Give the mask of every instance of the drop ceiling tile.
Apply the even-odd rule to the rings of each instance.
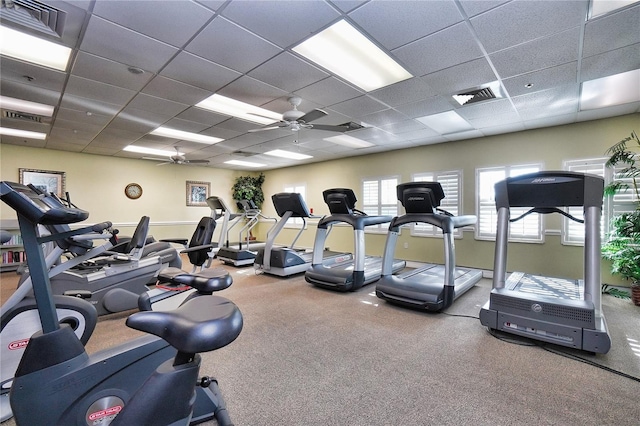
[[[237,72],[194,55],[186,52],[181,52],[162,70],[160,74],[178,81],[194,86],[214,92],[241,76],[241,74]]]
[[[2,56],[0,59],[0,68],[2,75],[2,81],[14,81],[20,84],[26,84],[35,87],[60,92],[63,90],[66,79],[66,74],[59,71],[16,60]]]
[[[489,101],[481,102],[461,107],[456,109],[456,113],[466,119],[471,119],[511,113],[516,113],[511,103],[508,99],[496,99]]]
[[[402,136],[403,133],[427,129],[424,125],[417,121],[412,119],[405,120],[385,125],[379,126],[380,129],[394,134]]]
[[[214,12],[194,2],[172,1],[151,2],[147,1],[128,1],[125,6],[122,2],[114,1],[104,1],[98,0],[95,4],[93,11],[94,14],[124,27],[177,47],[181,47],[213,16]],[[126,12],[122,10],[124,5],[126,8]]]
[[[533,71],[552,67],[578,60],[578,41],[580,32],[580,28],[574,28],[569,30],[530,42],[519,45],[490,55],[499,76],[504,79],[510,77]]]
[[[633,70],[640,69],[640,42],[633,45],[596,55],[591,56],[582,60],[580,79],[582,82],[604,77]]]
[[[432,95],[436,94],[449,96],[462,90],[472,88],[498,80],[489,63],[485,57],[472,61],[453,66],[449,68],[425,75],[421,79],[432,88]]]
[[[588,21],[585,28],[584,38],[583,57],[587,57],[615,49],[634,44],[640,43],[640,31],[639,27],[640,19],[640,5],[622,11],[602,16],[602,17]]]
[[[242,133],[226,129],[220,128],[216,126],[213,126],[200,132],[201,134],[209,136],[217,137],[223,139],[230,139],[238,136]]]
[[[145,94],[139,94],[131,100],[127,106],[129,108],[144,110],[169,118],[173,117],[190,107],[188,105],[153,96]]]
[[[65,94],[73,95],[79,97],[97,100],[115,105],[124,105],[135,96],[135,91],[130,90],[95,81],[71,75],[66,86]]]
[[[94,99],[85,98],[67,93],[65,93],[61,101],[60,105],[65,108],[92,113],[95,113],[107,116],[113,116],[117,114],[122,107],[120,105],[116,105]]]
[[[48,142],[46,146],[47,149],[60,150],[71,152],[82,152],[86,145],[61,142]]]
[[[221,95],[257,106],[261,106],[275,99],[282,97],[287,96],[288,92],[270,85],[264,83],[247,76],[242,76],[217,92]]]
[[[80,122],[89,125],[94,125],[103,127],[114,117],[111,115],[103,115],[95,113],[87,114],[86,111],[81,111],[72,109],[64,108],[58,108],[56,116],[56,126],[58,121],[58,120],[62,120],[72,122]]]
[[[410,141],[422,140],[440,136],[440,134],[433,130],[429,128],[423,127],[424,128],[402,133],[398,136],[403,140]]]
[[[369,96],[364,95],[357,98],[351,99],[334,105],[329,108],[350,117],[362,117],[362,116],[387,109],[387,106]]]
[[[99,146],[92,143],[88,146],[84,148],[82,152],[89,154],[102,155],[111,156],[117,154],[122,149],[119,147]]]
[[[215,126],[216,127],[237,132],[242,134],[247,132],[252,129],[259,128],[260,125],[246,121],[235,118],[231,118],[227,120],[220,123]]]
[[[360,117],[363,123],[376,127],[404,121],[407,119],[407,116],[393,109],[385,109],[387,110],[380,111]]]
[[[482,56],[482,52],[470,31],[466,23],[460,23],[392,51],[408,67],[408,71],[417,77],[476,59]]]
[[[512,1],[473,18],[470,21],[484,47],[490,53],[533,40],[561,32],[582,25],[587,14],[588,2],[584,1],[568,1],[563,0],[554,2],[540,1]]]
[[[282,0],[278,1],[238,1],[229,3],[222,12],[223,16],[283,48],[288,47],[332,22],[340,16],[328,3],[319,1],[291,1]]]
[[[459,2],[468,17],[472,17],[479,14],[487,11],[503,4],[512,0],[485,0],[481,1],[473,0],[460,0]]]
[[[175,118],[170,120],[163,124],[163,126],[170,128],[189,132],[198,133],[207,128],[211,126],[205,124],[188,121]]]
[[[201,4],[214,11],[217,11],[220,7],[226,3],[226,0],[195,0],[196,2]]]
[[[146,85],[142,91],[143,93],[157,97],[161,97],[170,100],[184,104],[190,105],[194,105],[211,95],[210,91],[186,84],[163,76],[157,75]]]
[[[348,14],[353,20],[376,40],[386,48],[391,50],[443,29],[461,21],[462,17],[454,2],[450,1],[429,2],[425,1],[382,1],[374,0]]]
[[[395,109],[404,114],[410,118],[414,118],[421,117],[438,113],[453,110],[453,105],[449,100],[439,96],[433,96],[435,97],[428,98],[424,100],[403,105],[396,107]]]
[[[12,80],[8,80],[2,79],[0,82],[0,93],[4,96],[41,103],[52,106],[56,106],[58,103],[61,95],[59,91],[40,88],[28,82],[22,83]]]
[[[186,46],[185,50],[199,56],[231,69],[244,73],[249,71],[264,62],[280,53],[282,49],[232,22],[222,17],[218,16]]]
[[[574,112],[563,115],[545,116],[546,117],[528,119],[524,121],[524,125],[526,129],[533,129],[537,128],[557,126],[575,123],[577,114]]]
[[[153,78],[153,74],[148,72],[140,74],[135,74],[128,71],[128,65],[117,62],[84,52],[80,51],[77,56],[73,64],[71,71],[72,75],[91,80],[98,78],[100,82],[131,90],[139,91]]]
[[[323,106],[330,106],[362,95],[363,92],[349,85],[334,77],[329,77],[296,91],[296,95],[297,95],[305,99]]]
[[[565,64],[509,78],[503,80],[503,83],[510,97],[517,96],[568,84],[577,82],[577,74],[578,62],[571,62]],[[526,86],[531,84],[531,88]]]
[[[174,47],[92,15],[85,35],[80,46],[80,50],[121,63],[141,68],[154,73],[158,72],[178,50]],[[122,46],[129,47],[123,50]]]
[[[513,97],[512,100],[518,113],[523,120],[530,120],[545,117],[551,117],[555,115],[563,115],[577,112],[578,108],[578,97],[580,89],[580,85],[576,83],[521,96]]]
[[[289,92],[293,92],[311,84],[328,77],[328,74],[303,60],[287,52],[284,52],[273,58],[251,71],[248,75],[256,79]]]
[[[110,127],[137,132],[146,133],[162,125],[169,119],[166,115],[161,115],[151,112],[130,107],[128,107],[123,111],[109,123]]]
[[[507,112],[493,115],[485,115],[479,114],[478,116],[470,118],[465,118],[474,128],[479,129],[483,131],[484,134],[484,128],[489,128],[495,126],[507,125],[511,125],[515,123],[523,123],[520,117],[516,111],[512,109],[513,110]]]
[[[367,0],[333,0],[332,3],[342,11],[346,13],[367,2]]]
[[[435,93],[433,89],[426,83],[422,79],[414,77],[377,90],[369,93],[369,96],[374,98],[385,104],[393,107],[399,105],[421,100],[433,96]]]
[[[520,121],[509,123],[507,124],[491,125],[487,127],[481,127],[483,128],[478,127],[482,133],[482,134],[486,136],[502,134],[507,133],[513,133],[525,130],[524,124]]]
[[[28,139],[21,137],[3,135],[1,140],[2,144],[18,145],[21,146],[26,147],[41,148],[45,148],[46,144],[45,140]]]

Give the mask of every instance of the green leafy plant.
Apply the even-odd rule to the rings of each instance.
[[[630,294],[626,291],[616,288],[607,284],[603,284],[602,287],[602,293],[604,294],[608,294],[614,297],[622,299],[629,299],[631,298]]]
[[[632,131],[630,136],[625,138],[614,145],[607,150],[606,154],[610,156],[606,163],[606,167],[613,168],[622,164],[624,168],[615,174],[618,179],[605,187],[605,195],[611,196],[629,189],[631,185],[619,179],[630,179],[632,183],[631,186],[635,194],[637,200],[640,200],[640,171],[638,153],[630,148],[635,144],[635,148],[640,148],[640,140],[635,132],[636,131]]]
[[[262,189],[262,185],[265,181],[265,177],[263,173],[260,173],[260,175],[256,177],[252,176],[241,176],[236,179],[232,189],[232,195],[235,200],[251,200],[260,208],[264,200],[264,194]]]
[[[624,167],[616,173],[616,181],[605,188],[605,194],[610,196],[630,190],[634,191],[635,211],[623,213],[612,218],[611,223],[611,232],[608,239],[602,247],[602,257],[611,261],[611,273],[631,281],[632,285],[640,285],[640,175],[638,152],[633,150],[633,147],[640,148],[640,140],[633,130],[630,136],[613,145],[607,152],[610,156],[605,166],[613,168],[621,165]]]

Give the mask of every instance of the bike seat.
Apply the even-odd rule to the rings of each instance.
[[[215,268],[205,269],[196,273],[189,273],[177,268],[166,268],[161,270],[158,276],[158,282],[162,283],[187,286],[194,288],[200,293],[209,295],[216,291],[224,290],[230,286],[233,282],[232,278],[226,270],[222,268]]]
[[[243,317],[238,307],[228,299],[217,296],[204,296],[189,300],[175,310],[169,311],[151,311],[134,313],[127,318],[126,325],[131,328],[155,335],[163,339],[180,352],[193,354],[211,351],[225,346],[234,341],[241,332],[243,325]]]

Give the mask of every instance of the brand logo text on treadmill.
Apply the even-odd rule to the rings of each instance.
[[[554,178],[549,177],[547,178],[537,178],[532,181],[532,183],[543,183],[554,182],[557,180]]]

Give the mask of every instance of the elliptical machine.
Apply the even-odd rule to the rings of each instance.
[[[209,295],[192,298],[173,312],[138,312],[127,319],[127,326],[156,336],[144,336],[118,347],[88,355],[71,328],[58,321],[41,244],[55,239],[73,236],[76,230],[53,236],[38,237],[38,224],[66,224],[79,222],[88,218],[88,213],[79,209],[64,207],[51,207],[42,201],[42,197],[24,185],[0,181],[0,199],[16,211],[22,235],[42,329],[30,339],[15,376],[10,395],[11,405],[17,424],[92,425],[99,421],[101,425],[183,425],[205,421],[215,417],[219,424],[231,424],[215,380],[204,378],[199,380],[200,352],[212,351],[231,343],[240,334],[243,322],[240,310],[230,301],[222,297]],[[212,288],[197,288],[210,295]]]

